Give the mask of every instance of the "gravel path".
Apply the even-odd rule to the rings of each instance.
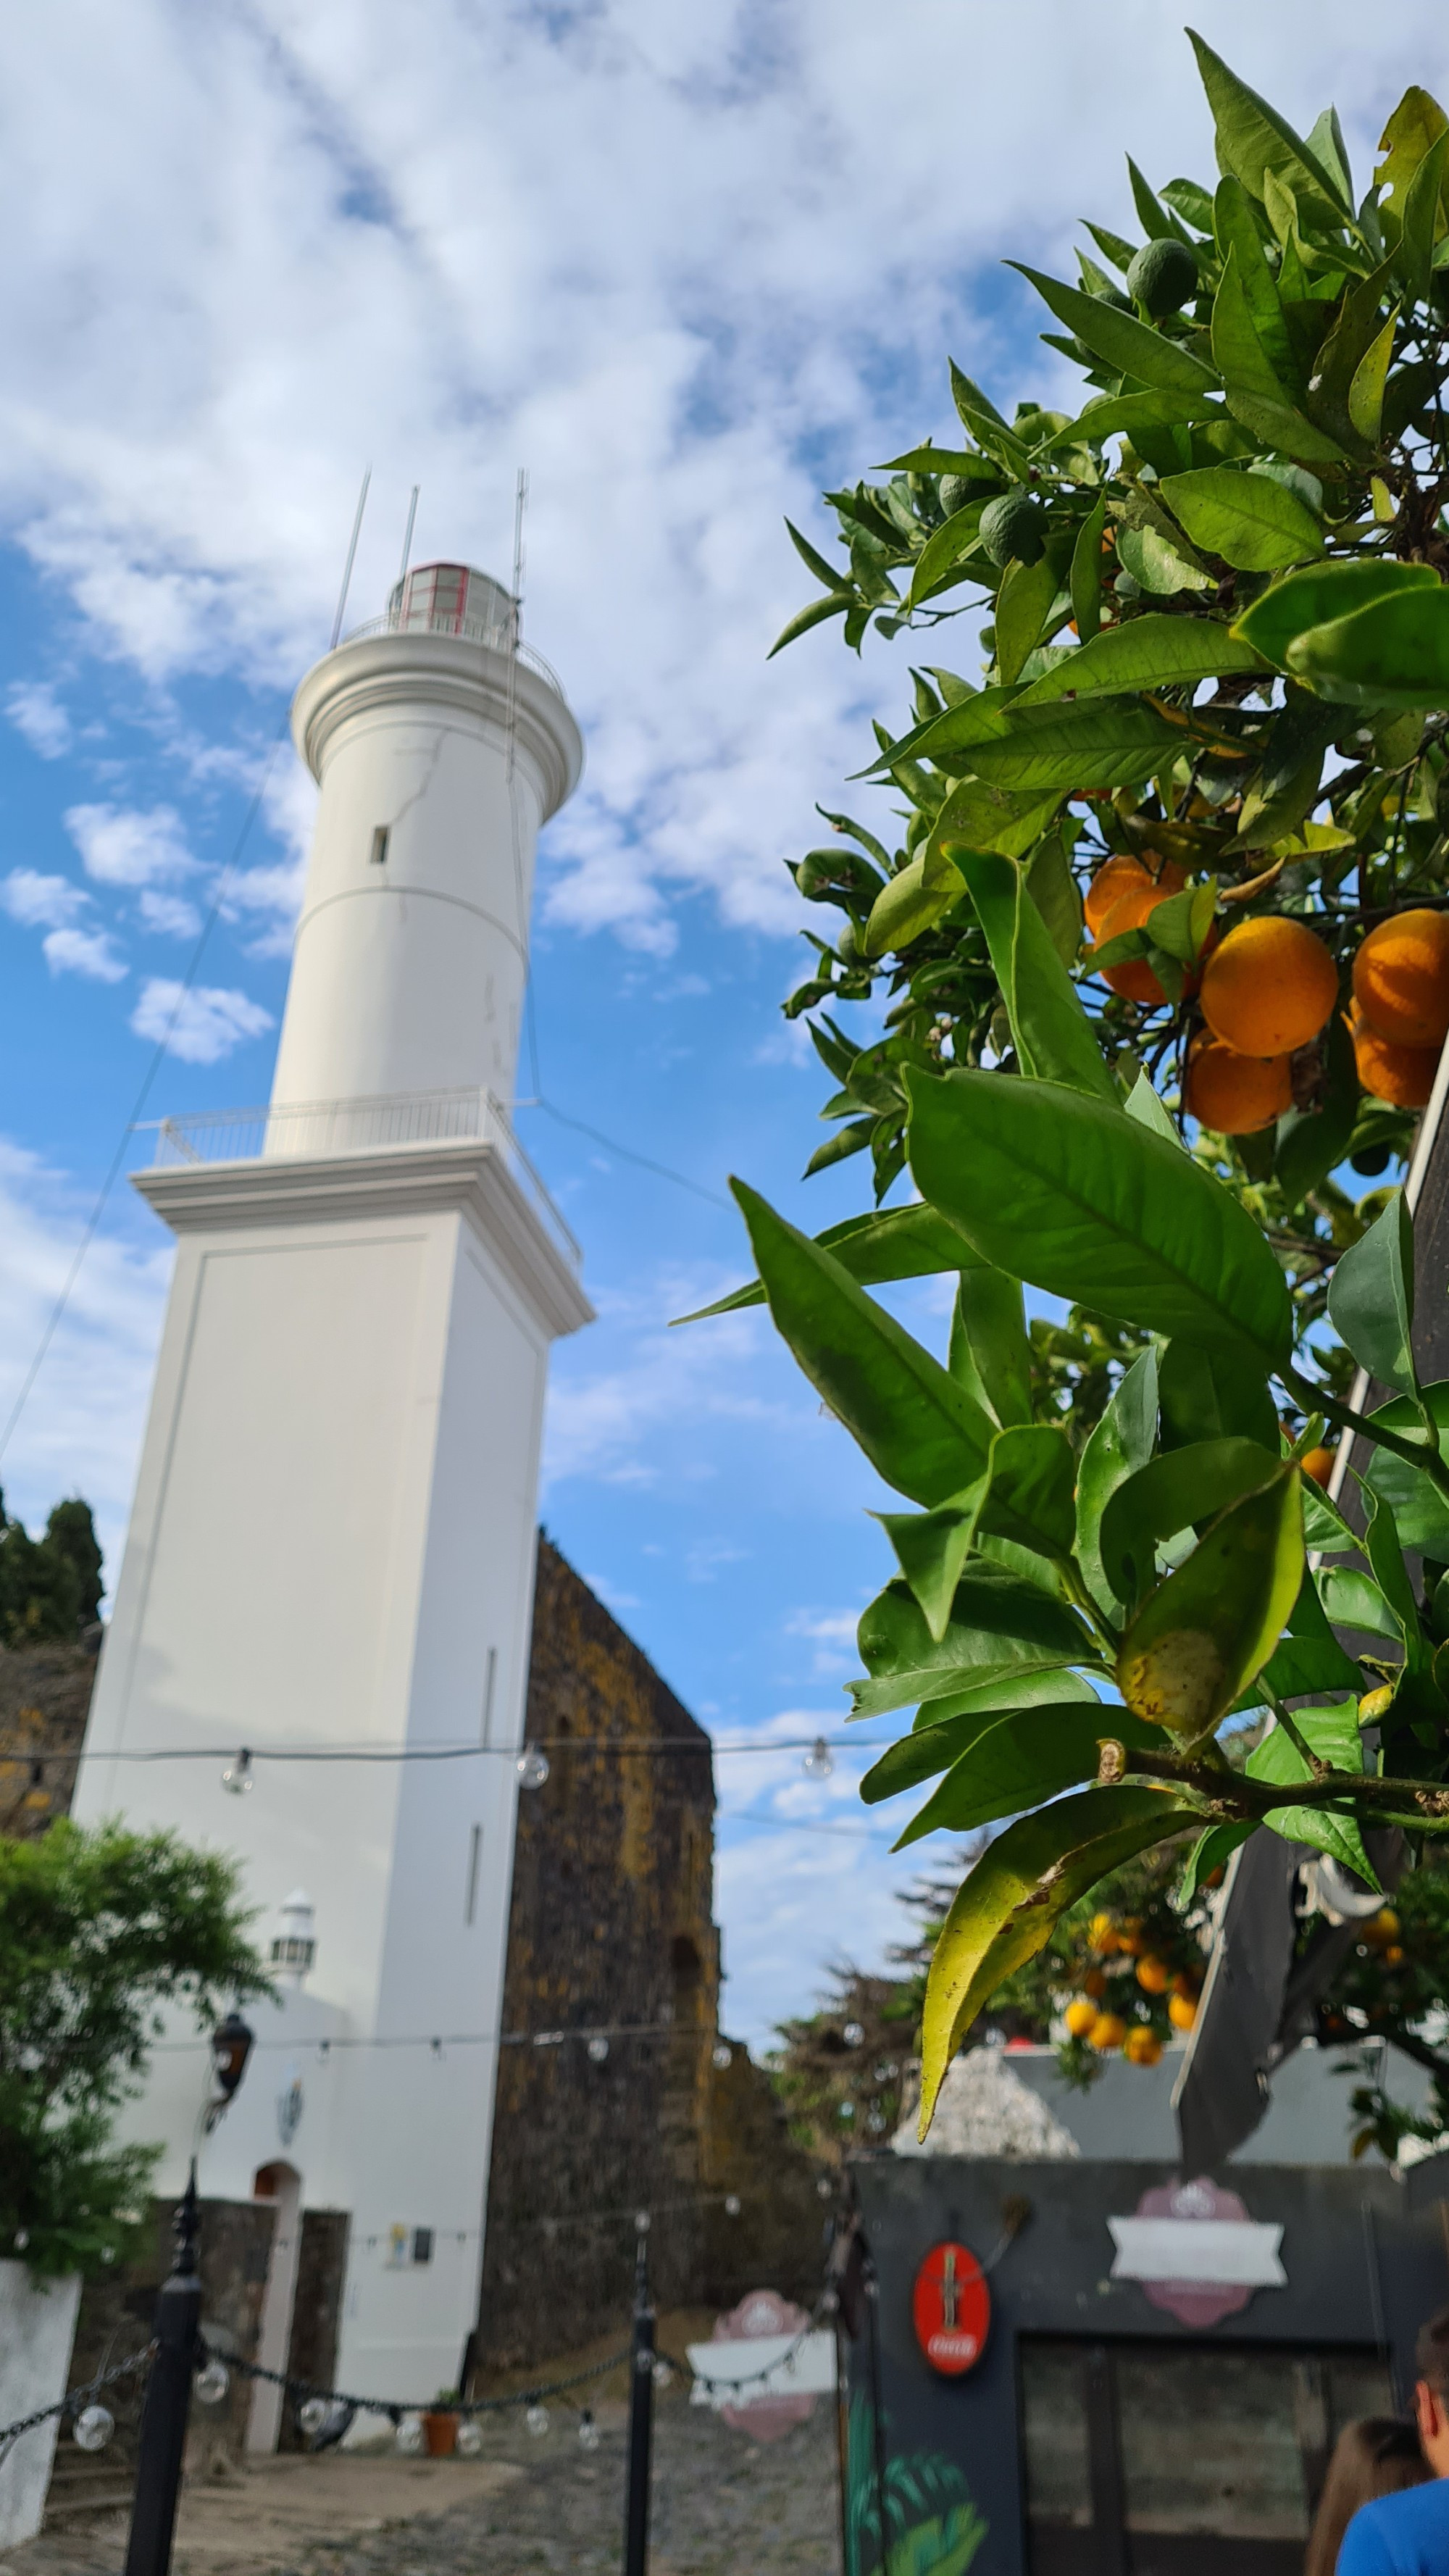
[[[731,2429],[713,2414],[676,2396],[656,2410],[650,2576],[840,2576],[833,2412],[823,2400],[810,2419],[767,2446]],[[530,2438],[514,2416],[488,2428],[482,2458],[512,2465],[520,2473],[506,2486],[468,2506],[306,2556],[295,2576],[535,2576],[535,2570],[570,2576],[617,2576],[622,2560],[626,2428],[623,2405],[599,2407],[600,2447],[591,2455],[580,2450],[571,2419],[557,2417],[547,2437]]]

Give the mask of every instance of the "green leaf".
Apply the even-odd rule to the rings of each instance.
[[[1182,748],[1182,732],[1135,699],[1123,698],[1033,709],[1018,720],[1006,719],[994,737],[980,740],[971,747],[970,762],[977,775],[1007,789],[1082,793],[1141,783]]]
[[[850,1685],[855,1718],[875,1717],[906,1705],[939,1701],[939,1718],[955,1711],[946,1704],[950,1693],[1015,1682],[1032,1671],[1079,1665],[1100,1669],[1100,1652],[1083,1623],[1063,1602],[1017,1576],[989,1564],[973,1561],[958,1585],[949,1626],[942,1640],[933,1640],[918,1603],[903,1582],[892,1582],[868,1607],[859,1623],[858,1642],[867,1677]]]
[[[1114,435],[1125,434],[1130,440],[1159,428],[1183,427],[1225,418],[1220,402],[1210,396],[1146,392],[1094,397],[1078,418],[1047,441],[1047,451],[1084,444],[1099,445]],[[1105,523],[1105,499],[1101,506]]]
[[[1138,1717],[1196,1738],[1216,1725],[1269,1659],[1298,1594],[1304,1562],[1298,1471],[1285,1467],[1218,1516],[1191,1555],[1150,1594],[1123,1637],[1117,1660],[1117,1681],[1127,1704]]]
[[[866,1296],[840,1262],[778,1216],[758,1194],[736,1179],[730,1185],[745,1218],[773,1319],[804,1372],[886,1481],[927,1507],[948,1500],[985,1472],[994,1427],[979,1406],[888,1312]]]
[[[916,473],[942,476],[954,475],[987,483],[995,490],[1003,481],[999,469],[988,459],[975,451],[938,448],[929,439],[901,456],[887,461],[875,470],[896,473]]]
[[[1266,475],[1218,467],[1167,477],[1159,487],[1194,543],[1239,568],[1261,571],[1284,568],[1322,552],[1324,542],[1318,523],[1304,502],[1282,484]]]
[[[1363,1545],[1374,1577],[1403,1644],[1406,1668],[1410,1671],[1422,1670],[1431,1659],[1421,1625],[1412,1584],[1403,1559],[1402,1544],[1392,1507],[1382,1493],[1366,1488],[1367,1525]]]
[[[993,687],[979,691],[939,715],[926,718],[897,741],[888,745],[860,776],[873,777],[891,770],[907,757],[940,761],[945,754],[973,754],[979,744],[996,739],[1005,732],[1008,711],[1018,691]]]
[[[952,1502],[924,1514],[878,1514],[905,1578],[922,1609],[933,1643],[941,1642],[950,1621],[955,1593],[965,1562],[980,1534],[995,1535],[1055,1561],[1070,1555],[1074,1526],[1072,1497],[1074,1458],[1065,1434],[1052,1428],[1024,1426],[1001,1431],[993,1441],[987,1473]]]
[[[1449,1503],[1425,1472],[1383,1448],[1375,1448],[1364,1481],[1390,1504],[1402,1545],[1429,1556],[1435,1562],[1449,1564]],[[1419,1405],[1404,1395],[1378,1407],[1370,1418],[1375,1423],[1408,1435],[1421,1430]],[[1439,1454],[1445,1454],[1445,1433],[1449,1431],[1449,1383],[1441,1382],[1423,1390],[1423,1403],[1439,1429]]]
[[[1406,91],[1387,123],[1378,147],[1385,157],[1375,171],[1375,183],[1381,197],[1380,216],[1391,239],[1399,236],[1406,221],[1409,190],[1425,158],[1449,128],[1449,120],[1434,97],[1416,84]]]
[[[1204,40],[1189,28],[1188,33],[1215,122],[1217,155],[1220,169],[1238,178],[1251,195],[1262,201],[1268,171],[1299,198],[1308,200],[1337,227],[1352,222],[1352,212],[1329,173],[1277,111],[1242,80]]]
[[[1083,896],[1072,870],[1068,849],[1075,842],[1076,825],[1069,822],[1063,831],[1044,833],[1031,858],[1025,874],[1026,892],[1045,924],[1050,944],[1064,967],[1072,968],[1081,950],[1084,923]]]
[[[1310,1550],[1329,1554],[1357,1549],[1358,1539],[1327,1495],[1311,1478],[1305,1477],[1303,1483],[1305,1542]]]
[[[1168,597],[1187,591],[1208,592],[1215,587],[1211,573],[1192,563],[1152,525],[1118,528],[1116,543],[1117,556],[1123,568],[1150,595]]]
[[[1126,1115],[1180,1149],[1185,1150],[1171,1117],[1145,1072],[1139,1072],[1125,1103]]]
[[[1073,615],[1083,647],[1097,635],[1101,620],[1102,541],[1106,526],[1107,496],[1103,493],[1077,532],[1071,560],[1069,586]]]
[[[1260,347],[1275,375],[1285,387],[1296,387],[1297,366],[1276,282],[1269,267],[1250,196],[1240,180],[1230,175],[1222,178],[1214,202],[1214,230],[1222,261],[1235,255],[1236,271]]]
[[[1262,671],[1266,667],[1259,653],[1218,621],[1205,617],[1146,613],[1098,634],[1025,689],[1015,702],[1016,709],[1029,708],[1073,692],[1077,697],[1183,686],[1226,672]],[[1222,482],[1241,486],[1248,478],[1222,471]],[[1179,482],[1215,481],[1216,474],[1174,478]],[[1287,503],[1292,496],[1265,484]],[[1170,494],[1174,485],[1169,482],[1161,488]]]
[[[1282,671],[1287,669],[1287,650],[1299,634],[1351,614],[1377,600],[1405,591],[1438,589],[1438,577],[1429,564],[1403,564],[1390,557],[1305,568],[1274,584],[1236,621],[1232,631]]]
[[[1102,1514],[1099,1538],[1100,1560],[1113,1593],[1124,1605],[1134,1603],[1156,1578],[1156,1545],[1211,1519],[1213,1515],[1263,1486],[1268,1466],[1263,1447],[1252,1439],[1230,1438],[1191,1444],[1151,1459],[1117,1487]]]
[[[983,1264],[960,1275],[952,1321],[948,1368],[1003,1428],[1032,1420],[1030,1352],[1021,1286],[1016,1277]]]
[[[1299,634],[1287,648],[1286,667],[1325,695],[1353,704],[1380,707],[1449,707],[1449,591],[1437,584],[1413,589],[1402,586],[1375,603]]]
[[[1285,454],[1303,461],[1342,464],[1342,451],[1332,438],[1297,411],[1259,339],[1234,248],[1226,260],[1213,310],[1212,341],[1215,360],[1222,373],[1229,410],[1254,434]]]
[[[1203,395],[1217,390],[1217,379],[1212,370],[1183,346],[1115,307],[1054,280],[1019,261],[1006,261],[1033,285],[1056,317],[1093,353],[1107,362],[1114,372],[1134,378],[1139,384],[1169,392]]]
[[[928,2131],[945,2071],[980,2008],[1007,1976],[1043,1947],[1057,1919],[1112,1868],[1184,1828],[1194,1814],[1166,1792],[1123,1787],[1091,1790],[1059,1801],[1008,1827],[977,1860],[953,1903],[934,1949],[923,2010],[920,2136]]]
[[[1371,447],[1379,444],[1386,383],[1392,359],[1399,307],[1395,306],[1356,368],[1350,383],[1347,400],[1348,413],[1354,429]]]
[[[1189,1857],[1181,1886],[1179,1900],[1185,1909],[1217,1869],[1225,1866],[1232,1854],[1257,1829],[1251,1819],[1211,1826],[1201,1836]]]
[[[1362,1877],[1371,1888],[1381,1885],[1369,1862],[1356,1821],[1350,1816],[1333,1815],[1322,1808],[1286,1805],[1273,1810],[1265,1821],[1285,1840],[1320,1849]],[[1356,1701],[1350,1698],[1332,1707],[1297,1710],[1294,1723],[1315,1756],[1332,1767],[1362,1777],[1363,1760]],[[1282,1727],[1274,1727],[1247,1758],[1246,1774],[1270,1786],[1296,1787],[1314,1778],[1309,1765]]]
[[[1407,189],[1397,264],[1413,300],[1427,301],[1432,288],[1435,245],[1447,230],[1443,193],[1449,144],[1449,129],[1445,129],[1422,159]]]
[[[1013,561],[1003,575],[997,597],[995,615],[995,663],[1002,684],[1015,683],[1030,652],[1039,639],[1058,589],[1057,575],[1046,555],[1031,565]]]
[[[1158,1386],[1164,1448],[1179,1447],[1191,1442],[1237,1437],[1255,1440],[1276,1463],[1281,1454],[1280,1426],[1264,1369],[1244,1369],[1240,1356],[1179,1339],[1171,1341],[1159,1357]]]
[[[943,859],[954,869],[953,848],[996,852],[1015,859],[1033,850],[1061,801],[1055,790],[1026,797],[1012,795],[981,780],[966,778],[955,784],[935,820],[924,853],[924,881],[933,891],[949,882],[938,863]]]
[[[1182,964],[1195,967],[1202,955],[1217,908],[1218,879],[1210,878],[1170,896],[1154,907],[1151,918],[1151,946]]]
[[[923,1202],[854,1216],[825,1230],[813,1240],[839,1263],[856,1282],[864,1286],[981,1267],[979,1257],[954,1228]],[[765,1303],[765,1290],[758,1278],[709,1306],[674,1320],[681,1325]]]
[[[931,1702],[922,1709],[912,1732],[890,1747],[862,1779],[859,1795],[866,1804],[877,1804],[951,1768],[1003,1716],[1034,1708],[1090,1708],[1100,1729],[1103,1722],[1102,1704],[1090,1684],[1070,1671],[1047,1667],[1008,1682],[1000,1682],[955,1694],[950,1704],[955,1712],[947,1719],[931,1721]]]
[[[771,658],[793,640],[831,617],[848,613],[856,604],[854,592],[843,591],[810,602],[790,619],[772,644],[766,658]]]
[[[967,567],[964,560],[976,547],[980,519],[985,505],[985,499],[965,504],[932,533],[915,564],[907,603],[913,608],[939,590],[973,574],[984,584],[992,578],[993,569],[983,559],[977,567]]]
[[[1365,1235],[1338,1258],[1329,1292],[1329,1316],[1336,1331],[1357,1360],[1372,1376],[1412,1397],[1418,1391],[1411,1344],[1414,1306],[1414,1255],[1412,1222],[1404,1192],[1399,1189]]]
[[[1011,1024],[1013,1040],[1023,1074],[1067,1086],[1116,1107],[1117,1093],[1081,999],[1027,890],[1025,872],[1019,863],[993,853],[959,852],[955,860],[980,920]]]
[[[1152,1733],[1123,1711],[1076,1703],[1039,1707],[1001,1716],[981,1727],[970,1746],[957,1757],[934,1794],[901,1833],[893,1849],[901,1850],[936,1831],[971,1832],[1095,1779],[1100,1759],[1099,1744],[1109,1734],[1137,1749],[1147,1749]]]
[[[794,547],[809,571],[831,593],[840,593],[847,579],[846,573],[840,568],[833,566],[803,535],[786,517],[785,524]]]
[[[867,1116],[841,1124],[812,1154],[804,1168],[804,1176],[809,1177],[872,1146],[877,1121]]]
[[[1113,1495],[1152,1455],[1157,1419],[1157,1352],[1152,1347],[1142,1353],[1125,1373],[1084,1447],[1078,1466],[1076,1552],[1098,1606],[1109,1611],[1114,1597],[1100,1554],[1100,1522]]]
[[[1401,1640],[1403,1633],[1378,1584],[1367,1576],[1348,1568],[1324,1567],[1317,1572],[1316,1586],[1326,1614],[1336,1627]]]
[[[900,871],[894,875],[873,903],[858,945],[865,957],[872,960],[905,949],[954,907],[962,893],[962,881],[949,859],[936,864],[933,883],[927,883],[928,852],[922,850]]]
[[[1285,1361],[1292,1344],[1292,1316],[1283,1275],[1259,1228],[1231,1194],[1177,1148],[1110,1107],[1057,1085],[965,1069],[936,1078],[905,1068],[911,1165],[919,1187],[987,1260],[1051,1294],[1153,1330],[1237,1351],[1239,1367],[1247,1344],[1273,1367]]]

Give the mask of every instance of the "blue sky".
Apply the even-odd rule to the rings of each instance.
[[[0,398],[0,1196],[0,1414],[9,1413],[253,798],[262,795],[146,1114],[258,1103],[268,1088],[312,793],[280,731],[294,683],[326,641],[361,468],[374,474],[349,613],[374,614],[396,566],[411,483],[422,487],[414,556],[460,555],[507,575],[515,467],[531,474],[525,633],[557,666],[589,740],[586,784],[542,844],[533,993],[542,1094],[558,1110],[691,1177],[693,1192],[651,1175],[535,1108],[519,1111],[522,1135],[584,1244],[599,1322],[556,1355],[543,1520],[699,1716],[751,1754],[720,1759],[720,1893],[732,2026],[754,2037],[809,2000],[832,1955],[874,1963],[903,1926],[894,1895],[913,1873],[854,1799],[860,1759],[815,1783],[769,1742],[839,1724],[854,1618],[885,1573],[871,1477],[755,1317],[670,1333],[667,1319],[743,1276],[739,1221],[715,1202],[738,1170],[813,1230],[860,1203],[851,1168],[800,1187],[823,1082],[777,1008],[804,958],[785,860],[818,838],[812,807],[873,798],[842,781],[866,756],[868,714],[901,709],[906,656],[872,645],[857,664],[830,627],[766,666],[767,644],[808,588],[780,520],[826,535],[814,492],[950,425],[945,350],[1007,400],[1053,381],[1029,299],[996,265],[1008,252],[1065,271],[1076,214],[1130,229],[1124,151],[1159,180],[1212,163],[1188,46],[1158,0],[1025,0],[1008,13],[929,0],[792,0],[684,13],[655,0],[489,10],[425,0],[403,45],[383,0],[262,0],[228,11],[54,0],[0,36],[15,124],[0,177],[14,256],[0,285],[7,367]],[[167,1238],[124,1184],[115,1191],[1,1470],[8,1505],[35,1522],[63,1491],[93,1499],[113,1564],[124,1525],[169,1264]],[[1383,114],[1411,78],[1449,88],[1439,14],[1413,0],[1365,16],[1342,0],[1201,0],[1201,31],[1305,126],[1335,96],[1363,179]],[[967,624],[930,657],[976,660]]]

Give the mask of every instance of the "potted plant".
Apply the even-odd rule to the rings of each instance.
[[[451,2457],[455,2451],[459,2419],[457,2410],[461,2393],[456,2387],[445,2387],[438,2391],[431,2407],[424,2414],[422,2419],[428,2455],[436,2458]]]

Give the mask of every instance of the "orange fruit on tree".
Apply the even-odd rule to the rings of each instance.
[[[1336,1453],[1334,1449],[1324,1446],[1316,1446],[1305,1453],[1301,1463],[1302,1472],[1321,1487],[1327,1487],[1334,1465]]]
[[[1099,2014],[1095,2016],[1093,2025],[1087,2035],[1088,2044],[1099,2053],[1110,2053],[1121,2047],[1127,2034],[1125,2022],[1115,2014]]]
[[[1111,1955],[1118,1947],[1116,1921],[1109,1913],[1101,1912],[1092,1918],[1088,1932],[1088,1942],[1091,1949],[1102,1955]]]
[[[1362,1938],[1372,1946],[1388,1945],[1397,1942],[1401,1929],[1401,1921],[1395,1910],[1385,1906],[1366,1922],[1362,1929]]]
[[[1201,1007],[1211,1033],[1241,1055],[1263,1058],[1287,1055],[1316,1037],[1331,1015],[1338,993],[1338,970],[1329,949],[1304,922],[1283,916],[1264,916],[1241,923],[1227,934],[1208,959],[1202,976]]]
[[[1391,1944],[1383,1951],[1383,1960],[1386,1967],[1396,1968],[1402,1965],[1406,1954],[1404,1948],[1398,1944]]]
[[[1398,913],[1368,932],[1353,963],[1353,993],[1363,1015],[1378,1035],[1401,1047],[1438,1049],[1449,1032],[1449,918],[1438,911],[1419,906]]]
[[[1174,2028],[1183,2033],[1190,2032],[1194,2026],[1198,2009],[1196,1999],[1175,1992],[1170,1998],[1168,2006],[1169,2016]]]
[[[1153,2066],[1159,2061],[1163,2053],[1163,2042],[1156,2032],[1146,2025],[1136,2025],[1127,2034],[1123,2051],[1125,2058],[1134,2065]]]
[[[1293,1106],[1289,1056],[1247,1057],[1216,1039],[1199,1037],[1189,1050],[1183,1096],[1186,1111],[1209,1129],[1228,1135],[1254,1133],[1272,1125]]]
[[[1140,895],[1151,888],[1157,898],[1182,889],[1186,875],[1179,863],[1161,860],[1152,852],[1144,859],[1119,853],[1108,858],[1094,875],[1083,899],[1086,925],[1095,938],[1110,910],[1128,894]]]
[[[1139,1959],[1136,1970],[1136,1978],[1139,1985],[1147,1994],[1160,1995],[1166,1991],[1171,1981],[1171,1973],[1165,1962],[1151,1953]]]
[[[1122,1923],[1119,1933],[1119,1948],[1126,1954],[1135,1958],[1141,1956],[1145,1947],[1141,1918],[1128,1917]]]
[[[1164,860],[1156,876],[1133,861],[1121,863],[1136,869],[1135,879],[1121,879],[1121,891],[1114,893],[1095,930],[1096,944],[1100,945],[1146,925],[1153,910],[1170,895],[1183,889],[1187,875],[1179,863]],[[1110,989],[1145,1006],[1155,1007],[1167,999],[1161,984],[1146,959],[1129,959],[1099,970]],[[1110,860],[1093,883],[1093,893],[1108,869],[1120,863]]]
[[[1359,1079],[1368,1094],[1398,1107],[1416,1109],[1428,1105],[1439,1060],[1439,1047],[1404,1046],[1386,1038],[1367,1021],[1356,1004],[1348,1020]]]
[[[1173,1994],[1192,2000],[1196,1998],[1202,1982],[1201,1977],[1186,1971],[1179,1971],[1172,1979]]]
[[[1099,2016],[1096,2004],[1085,1998],[1076,1998],[1067,2005],[1064,2016],[1066,2027],[1071,2036],[1077,2038],[1085,2037],[1092,2029]]]
[[[1099,1968],[1090,1971],[1082,1978],[1081,1983],[1084,1995],[1099,2001],[1105,1995],[1107,1987],[1107,1978],[1105,1972]]]

